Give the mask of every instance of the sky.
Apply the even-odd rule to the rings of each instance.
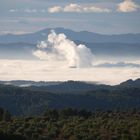
[[[140,33],[140,27],[139,29],[140,21],[140,0],[0,0],[0,34],[10,33],[21,34],[25,33],[34,32],[45,28],[49,28],[62,27],[71,29],[77,31],[83,31],[83,30],[100,33],[105,34],[113,34],[136,33]]]

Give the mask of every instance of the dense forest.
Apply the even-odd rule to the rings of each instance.
[[[9,113],[5,116],[5,112],[7,112],[2,109],[0,109],[0,139],[2,140],[6,139],[7,140],[139,140],[140,138],[140,111],[135,109],[131,109],[126,111],[122,111],[119,109],[117,109],[113,111],[105,111],[95,110],[94,112],[83,110],[78,110],[69,108],[61,110],[49,109],[47,109],[42,115],[34,117],[11,117]]]
[[[0,87],[0,107],[4,108],[10,111],[12,115],[21,116],[27,116],[38,115],[42,113],[46,108],[57,109],[62,109],[70,107],[73,108],[80,109],[84,109],[94,111],[95,109],[108,110],[113,110],[117,108],[121,108],[123,110],[131,108],[135,108],[139,109],[140,107],[140,80],[135,81],[130,80],[128,81],[115,86],[101,85],[89,84],[81,82],[70,81],[58,84],[59,85],[43,86],[18,87],[11,85],[5,85],[1,84]]]

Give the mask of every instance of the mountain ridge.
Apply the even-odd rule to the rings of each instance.
[[[69,29],[59,28],[60,27],[56,28],[46,28],[39,31],[37,31],[33,33],[24,34],[20,35],[7,34],[5,35],[0,35],[0,43],[8,42],[9,43],[19,42],[30,43],[38,43],[36,42],[40,40],[44,40],[46,39],[48,34],[49,34],[51,30],[55,30],[56,33],[62,33],[66,34],[67,37],[72,40],[76,40],[83,41],[89,43],[101,43],[106,42],[106,43],[110,42],[115,43],[119,42],[124,43],[140,43],[140,33],[133,34],[133,33],[126,34],[122,34],[108,35],[102,34],[86,31],[81,31],[77,32]]]
[[[7,85],[11,85],[20,87],[24,87],[24,85],[35,86],[40,87],[51,86],[55,86],[59,88],[61,87],[62,88],[65,86],[69,85],[72,86],[77,87],[75,86],[80,86],[82,89],[82,86],[86,86],[86,84],[89,88],[90,86],[93,87],[99,86],[108,87],[108,86],[111,87],[111,85],[97,83],[97,82],[80,81],[69,80],[67,81],[36,81],[28,80],[30,81],[26,80],[13,80],[11,81],[0,81],[0,84]],[[127,87],[136,85],[134,86],[136,87],[140,87],[140,78],[139,78],[135,80],[129,79],[120,83],[120,84],[112,86],[113,87]]]
[[[76,43],[77,45],[82,44],[86,45],[93,53],[96,57],[103,57],[110,58],[115,57],[119,58],[124,57],[134,57],[139,58],[140,50],[140,34],[132,34],[112,35],[104,35],[90,32],[86,31],[76,32],[69,29],[59,28],[55,28],[56,33],[62,33],[66,34],[67,38],[68,38]],[[50,29],[45,28],[47,29],[42,30],[32,33],[21,35],[10,35],[12,34],[4,35],[0,35],[0,58],[3,59],[31,59],[35,60],[37,59],[33,54],[32,52],[36,50],[37,43],[43,40],[46,40],[48,35],[51,31],[53,29],[49,28]]]

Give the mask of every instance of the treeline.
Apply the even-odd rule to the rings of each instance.
[[[140,110],[134,109],[127,110],[122,112],[119,108],[113,111],[106,111],[96,110],[93,112],[85,110],[80,110],[69,108],[66,109],[61,110],[51,109],[47,109],[44,114],[39,116],[33,117],[13,117],[9,120],[1,120],[0,123],[0,139],[17,140],[139,140],[140,138]]]
[[[14,115],[19,116],[27,116],[38,115],[42,113],[43,113],[44,109],[48,107],[49,108],[62,109],[70,107],[72,108],[83,109],[94,110],[97,108],[104,110],[113,110],[117,108],[127,109],[132,108],[140,108],[140,87],[125,87],[123,86],[122,88],[118,87],[110,87],[110,88],[102,86],[99,88],[95,88],[92,90],[88,90],[83,92],[83,88],[82,91],[78,91],[72,92],[75,88],[70,86],[72,90],[67,90],[67,92],[63,93],[56,93],[48,92],[45,88],[45,90],[41,87],[37,87],[41,89],[40,90],[36,89],[31,88],[33,87],[23,88],[11,86],[0,85],[0,106],[7,109],[8,110]],[[71,83],[70,81],[70,85],[72,85]]]

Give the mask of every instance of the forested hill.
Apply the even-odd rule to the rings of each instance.
[[[112,111],[103,111],[97,110],[93,112],[85,110],[80,110],[68,108],[66,109],[60,110],[48,109],[43,115],[31,117],[10,117],[9,114],[5,115],[4,110],[0,109],[2,112],[0,115],[0,139],[3,140],[139,140],[140,138],[140,111],[135,109],[130,109],[126,111],[120,111],[119,109]]]
[[[44,86],[17,87],[10,85],[5,85],[1,84],[0,87],[0,107],[2,107],[8,110],[14,115],[37,115],[41,113],[43,113],[44,110],[48,108],[52,108],[61,109],[69,107],[80,109],[94,110],[98,108],[104,110],[120,108],[122,109],[135,108],[140,108],[140,87],[139,83],[140,79],[138,79],[134,81],[130,80],[115,86],[99,85],[88,83],[70,81],[62,83],[57,83],[56,85]]]

